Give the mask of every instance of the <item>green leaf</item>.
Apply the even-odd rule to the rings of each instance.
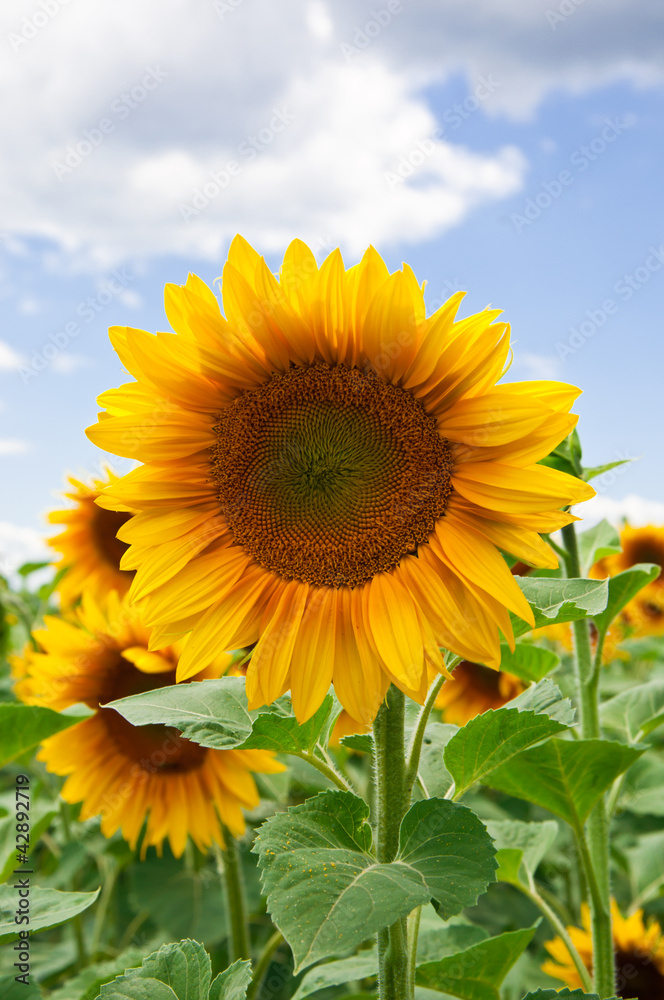
[[[576,710],[569,699],[564,697],[558,686],[550,678],[545,678],[538,683],[531,686],[503,707],[510,708],[517,708],[521,711],[530,711],[543,714],[566,726],[574,725],[576,715]]]
[[[153,690],[113,701],[106,706],[114,709],[134,725],[163,724],[177,728],[184,737],[203,746],[218,749],[227,749],[236,747],[243,743],[251,733],[253,723],[247,708],[244,677],[223,677],[186,684],[180,684]]]
[[[513,653],[506,644],[501,644],[501,670],[512,674],[527,682],[538,682],[555,668],[560,662],[559,657],[552,651],[530,643],[517,643]]]
[[[415,804],[403,820],[399,857],[390,864],[379,864],[371,854],[371,834],[366,803],[350,792],[324,792],[289,810],[268,820],[261,828],[253,848],[260,857],[264,889],[272,919],[292,947],[297,971],[317,961],[347,951],[435,896],[446,913],[455,913],[474,902],[494,876],[493,846],[482,824],[472,811],[447,801],[432,799]]]
[[[252,979],[251,962],[238,960],[216,977],[211,986],[208,1000],[245,1000],[248,986]]]
[[[429,797],[444,797],[453,783],[452,777],[444,765],[444,750],[446,746],[459,729],[456,725],[434,722],[427,725],[423,739],[419,767],[419,774],[426,788]]]
[[[507,973],[523,952],[533,937],[536,927],[506,933],[490,938],[454,955],[419,966],[416,971],[416,983],[421,986],[436,990],[464,1000],[500,1000],[499,988]]]
[[[582,478],[587,482],[601,474],[628,463],[633,460],[629,458],[622,460],[618,460],[598,466],[584,468]]]
[[[269,712],[259,715],[254,721],[251,734],[242,744],[242,749],[259,749],[287,753],[311,752],[316,745],[328,721],[333,705],[332,695],[327,695],[317,712],[305,723],[300,725],[294,716],[284,716]]]
[[[430,892],[439,905],[439,911],[446,920],[473,904],[489,883],[495,881],[495,851],[485,827],[473,811],[448,800],[430,799],[415,803],[405,816],[401,826],[398,860],[421,873]]]
[[[604,634],[608,629],[612,621],[625,606],[643,587],[657,579],[661,570],[660,565],[645,563],[636,564],[628,569],[608,579],[608,600],[605,609],[600,613],[593,613],[594,620],[600,633]]]
[[[608,596],[608,584],[606,580],[571,579],[536,577],[517,577],[516,580],[533,610],[536,628],[554,624],[566,623],[597,615],[606,607]],[[519,637],[530,630],[530,625],[510,613],[515,637]]]
[[[664,757],[660,754],[656,755],[651,751],[648,755],[639,760],[626,776],[619,801],[620,807],[638,815],[664,816],[664,797],[661,792],[664,787]]]
[[[576,830],[581,829],[593,806],[618,775],[626,770],[644,753],[644,748],[628,747],[621,743],[599,740],[568,741],[560,739],[552,739],[542,745],[525,750],[492,772],[485,780],[490,787],[541,806],[563,819]]]
[[[320,990],[371,977],[376,976],[378,971],[378,957],[375,948],[360,953],[350,958],[339,960],[315,967],[305,974],[292,1000],[303,1000]]]
[[[0,820],[0,883],[5,882],[17,866],[16,859],[17,852],[16,843],[16,817],[14,813]],[[30,849],[34,850],[42,835],[48,828],[57,811],[52,806],[38,802],[31,805],[29,812],[30,816]]]
[[[211,985],[211,964],[209,956],[201,944],[190,939],[164,945],[157,951],[144,958],[140,968],[130,969],[111,983],[103,985],[96,1000],[173,1000],[245,1000],[247,986],[251,978],[251,963],[239,961],[220,974]]]
[[[63,715],[44,707],[10,703],[0,704],[0,766],[4,766],[27,751],[33,749],[47,738],[81,721],[79,717]]]
[[[177,1000],[177,996],[169,986],[153,978],[137,978],[133,976],[124,976],[118,978],[111,983],[102,987],[97,1000]]]
[[[598,560],[621,551],[620,539],[617,531],[607,520],[602,521],[578,535],[579,553],[582,571],[585,575]]]
[[[357,734],[353,734],[342,737],[340,741],[341,745],[351,750],[368,754],[373,754],[373,737],[371,733],[361,733]]]
[[[547,456],[538,463],[553,468],[554,468],[581,479],[583,470],[581,464],[582,453],[580,441],[576,430],[574,430]]]
[[[600,709],[600,718],[603,727],[620,733],[631,743],[637,742],[641,735],[647,735],[664,722],[664,679],[656,679],[623,692],[603,703]]]
[[[479,782],[485,782],[496,769],[506,765],[514,758],[525,750],[566,730],[566,726],[546,715],[514,708],[503,708],[496,710],[489,710],[469,721],[450,741],[444,751],[444,763],[455,782],[455,799],[461,796],[473,785]]]
[[[17,571],[22,577],[26,577],[36,571],[54,565],[48,561],[40,561],[34,562],[27,562],[18,567]]]
[[[58,926],[82,912],[92,905],[99,895],[99,889],[93,892],[63,892],[29,885],[30,899],[29,923],[19,925],[15,921],[19,898],[17,889],[14,882],[0,887],[0,943],[13,940],[20,930],[27,929],[32,933]],[[30,876],[16,876],[22,880]]]
[[[515,820],[489,821],[486,828],[494,840],[497,851],[497,859],[501,866],[497,874],[498,880],[518,884],[521,880],[519,874],[522,864],[528,875],[534,876],[537,868],[545,854],[553,844],[558,833],[558,824],[552,820],[541,822],[523,822]]]

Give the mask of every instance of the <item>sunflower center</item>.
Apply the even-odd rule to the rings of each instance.
[[[626,951],[618,950],[615,957],[618,986],[618,996],[638,1000],[661,1000],[664,996],[664,976],[653,959],[649,955],[633,950]]]
[[[207,752],[205,748],[182,737],[177,729],[164,725],[134,726],[113,709],[101,708],[99,714],[103,720],[110,739],[119,751],[148,773],[183,773],[199,768],[204,762]],[[106,679],[99,700],[101,704],[123,697],[175,684],[175,670],[157,673],[145,673],[117,654],[111,669],[107,672]]]
[[[244,546],[261,565],[286,579],[298,579],[315,586],[359,586],[379,572],[393,569],[406,554],[415,552],[433,531],[436,519],[444,514],[450,493],[453,464],[450,444],[436,432],[435,421],[407,391],[356,369],[318,364],[274,375],[259,389],[245,392],[218,416],[211,466],[220,506],[236,542]]]
[[[129,513],[104,509],[93,503],[94,511],[91,523],[91,532],[97,549],[104,560],[118,570],[121,558],[130,546],[126,543],[116,537],[118,531],[131,516]],[[126,571],[128,576],[133,576],[132,572]]]

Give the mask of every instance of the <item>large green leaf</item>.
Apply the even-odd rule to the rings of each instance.
[[[578,535],[578,545],[582,572],[587,573],[597,560],[621,551],[620,539],[617,531],[607,520],[602,521]]]
[[[144,958],[140,968],[129,969],[121,976],[102,987],[96,1000],[190,1000],[245,1000],[247,986],[251,979],[250,962],[237,962],[219,975],[211,985],[211,963],[208,954],[200,943],[186,939],[180,942],[164,945],[157,951]]]
[[[516,644],[513,652],[506,644],[501,644],[501,670],[512,674],[527,682],[538,682],[555,668],[560,662],[559,657],[552,651],[528,642]]]
[[[41,706],[31,706],[20,704],[9,703],[0,705],[0,767],[4,765],[27,751],[32,750],[47,738],[81,721],[80,717],[61,714]]]
[[[603,727],[621,734],[631,743],[636,742],[641,736],[649,733],[664,722],[664,679],[659,678],[624,691],[604,703],[600,709],[600,716]]]
[[[534,876],[537,868],[546,853],[554,842],[558,833],[558,824],[552,820],[541,822],[525,822],[514,820],[501,820],[487,822],[487,830],[494,841],[497,852],[496,856],[500,866],[497,874],[498,880],[518,884],[523,880],[520,875],[522,865],[525,871],[527,885],[528,876]]]
[[[302,1000],[323,989],[376,976],[378,971],[378,957],[375,948],[360,953],[352,957],[320,965],[308,971],[304,976],[292,1000]]]
[[[66,892],[29,885],[30,912],[28,924],[16,924],[15,919],[18,903],[18,891],[15,887],[16,883],[0,886],[0,943],[13,940],[20,930],[27,929],[32,933],[58,926],[82,912],[94,903],[99,894],[99,890],[92,892]],[[29,876],[17,876],[17,879],[29,878]]]
[[[637,815],[664,816],[664,797],[661,792],[664,787],[664,754],[651,751],[646,756],[639,760],[626,776],[619,801],[621,807]]]
[[[485,829],[473,812],[448,801],[432,799],[416,803],[404,819],[401,829],[400,852],[394,863],[379,864],[371,853],[371,832],[368,822],[368,805],[350,792],[324,792],[285,813],[274,816],[262,826],[254,848],[259,855],[270,914],[293,950],[297,971],[319,960],[347,951],[434,897],[445,914],[455,913],[474,902],[494,877],[493,847]]]
[[[40,989],[34,982],[30,981],[27,984],[22,982],[17,982],[14,976],[0,977],[0,997],[4,1000],[42,1000],[42,994]]]
[[[315,746],[327,724],[333,705],[333,697],[327,695],[317,712],[305,723],[300,725],[294,716],[285,716],[270,712],[259,715],[254,721],[251,734],[242,745],[242,749],[261,749],[287,753],[311,752]]]
[[[536,628],[550,625],[570,622],[600,614],[606,606],[608,595],[608,584],[606,580],[571,579],[555,578],[517,577],[516,580],[533,610]],[[530,625],[511,614],[514,634],[517,638],[530,630]]]
[[[523,952],[532,938],[536,928],[508,932],[485,940],[451,956],[419,966],[416,971],[416,984],[466,1000],[500,1000],[499,988],[507,973]]]
[[[619,774],[626,770],[644,753],[644,748],[633,748],[620,743],[601,740],[587,740],[571,741],[560,739],[552,739],[543,744],[524,751],[490,773],[485,779],[485,783],[498,790],[544,807],[567,822],[577,831],[581,828],[594,805]]]
[[[187,738],[203,746],[219,749],[235,748],[247,739],[252,729],[252,721],[247,708],[244,679],[240,677],[223,677],[198,682],[169,686],[126,697],[112,702],[107,707],[113,708],[134,725],[163,724],[176,728]]]
[[[661,570],[660,566],[656,564],[645,563],[636,564],[628,569],[608,579],[608,599],[605,609],[599,613],[593,613],[594,620],[600,633],[605,633],[616,616],[643,587],[657,579]]]
[[[493,771],[510,761],[525,750],[566,730],[566,726],[546,715],[514,708],[502,708],[497,710],[489,710],[469,721],[450,741],[445,748],[444,755],[445,766],[455,781],[455,800],[462,795],[475,783],[486,782]]]

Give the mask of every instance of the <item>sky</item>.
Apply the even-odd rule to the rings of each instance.
[[[599,497],[586,505],[588,517],[664,523],[664,466],[660,422],[664,240],[661,164],[664,160],[664,8],[659,0],[355,0],[141,0],[4,0],[0,10],[0,538],[0,573],[43,553],[44,511],[57,505],[65,474],[94,475],[108,457],[87,441],[83,430],[96,419],[96,395],[127,380],[106,336],[110,324],[167,330],[162,287],[195,272],[212,285],[235,233],[243,233],[276,271],[287,243],[296,236],[308,241],[320,259],[339,245],[349,267],[372,242],[394,270],[407,260],[422,282],[432,311],[459,288],[468,291],[460,315],[493,305],[511,325],[515,357],[508,379],[557,378],[584,389],[576,406],[587,465],[633,460],[595,481]],[[111,459],[117,471],[129,471],[128,460]]]

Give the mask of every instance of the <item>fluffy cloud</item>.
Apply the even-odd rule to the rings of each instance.
[[[598,493],[596,497],[575,509],[576,513],[584,519],[582,527],[589,526],[605,519],[619,528],[624,521],[635,527],[651,524],[664,525],[664,503],[639,496],[635,494],[630,494],[619,500]]]
[[[619,0],[583,7],[580,0],[564,0],[573,12],[554,25],[544,9],[528,0],[477,0],[441,5],[435,0],[381,0],[377,3],[249,0],[172,0],[166,17],[158,0],[97,5],[61,0],[42,0],[29,10],[23,0],[6,0],[0,11],[0,32],[5,42],[0,83],[12,99],[3,102],[0,118],[5,139],[0,157],[0,214],[9,233],[49,238],[81,263],[102,267],[130,255],[177,253],[216,258],[234,232],[240,230],[265,249],[280,246],[297,233],[322,247],[340,242],[354,254],[371,239],[381,244],[428,239],[459,223],[475,205],[513,193],[521,186],[526,165],[517,149],[501,148],[479,154],[440,137],[424,88],[462,71],[473,94],[481,80],[493,80],[481,112],[526,116],[552,87],[576,91],[621,77],[644,85],[662,79],[662,56],[654,26],[659,14],[654,0],[641,0],[628,8]]]

